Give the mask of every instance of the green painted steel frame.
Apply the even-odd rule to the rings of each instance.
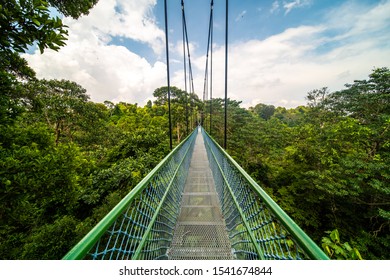
[[[264,252],[257,243],[251,228],[246,221],[245,215],[239,205],[231,188],[229,183],[224,174],[223,169],[218,162],[213,150],[210,146],[210,141],[214,146],[241,175],[256,194],[260,197],[262,201],[293,238],[306,255],[311,259],[320,260],[329,260],[327,256],[307,234],[283,211],[277,204],[242,168],[204,129],[202,129],[205,140],[206,146],[210,151],[218,165],[220,171],[232,197],[244,222],[246,228],[250,236],[251,242],[255,243],[256,250],[259,258],[263,258]]]
[[[178,152],[187,141],[192,141],[188,147],[186,152],[175,171],[174,176],[176,176],[185,156],[186,156],[193,145],[196,128],[191,134],[168,154],[162,161],[125,196],[103,219],[78,243],[63,257],[63,260],[79,260],[85,258],[85,257],[93,246],[98,242],[101,237],[113,224],[116,220],[129,206],[148,186],[149,184],[156,175],[173,156],[174,154]],[[147,237],[150,232],[151,224],[155,222],[158,212],[165,199],[167,193],[172,184],[173,178],[168,186],[163,199],[158,209],[155,213],[142,241],[132,259],[138,259]]]

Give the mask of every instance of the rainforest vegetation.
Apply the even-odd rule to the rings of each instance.
[[[116,104],[108,101],[101,103],[92,102],[85,88],[71,81],[38,79],[21,55],[34,42],[42,52],[47,48],[58,50],[66,41],[67,31],[61,20],[50,16],[49,7],[54,6],[66,15],[76,18],[87,12],[97,1],[53,1],[9,1],[1,6],[0,29],[2,35],[0,44],[0,259],[59,259],[71,248],[129,192],[169,151],[167,88],[163,87],[153,91],[154,99],[143,106],[121,102]],[[390,70],[384,67],[373,69],[367,79],[352,81],[342,90],[332,93],[325,87],[307,92],[307,105],[291,109],[262,104],[247,109],[242,107],[240,101],[228,100],[227,151],[309,235],[333,259],[390,259]],[[222,145],[224,136],[224,99],[212,99],[212,122],[210,126],[210,101],[204,102],[194,95],[172,86],[172,126],[174,145],[178,144],[201,122],[207,131]]]
[[[307,105],[291,109],[260,104],[248,109],[241,108],[239,101],[228,100],[228,113],[227,150],[235,159],[314,240],[321,244],[326,252],[333,258],[359,258],[372,259],[389,259],[390,234],[390,149],[390,72],[388,68],[378,68],[373,70],[367,80],[357,80],[340,91],[330,93],[327,88],[316,89],[307,93]],[[224,140],[224,100],[216,99],[212,101],[213,113],[212,117],[211,134],[221,145]],[[204,126],[210,131],[209,117],[206,116]],[[210,101],[206,101],[204,111],[209,111]]]

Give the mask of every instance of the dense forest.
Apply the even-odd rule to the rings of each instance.
[[[93,102],[84,88],[72,81],[39,79],[20,54],[34,43],[43,51],[47,48],[58,49],[65,44],[67,32],[60,19],[49,17],[49,3],[66,15],[76,18],[87,12],[97,1],[79,1],[79,6],[70,1],[35,1],[9,1],[1,6],[0,29],[2,35],[0,44],[0,259],[59,259],[74,245],[128,193],[169,151],[167,88],[158,88],[153,92],[154,99],[143,106],[121,102],[116,104],[108,101],[102,104]],[[235,159],[317,243],[333,259],[390,259],[390,168],[390,70],[384,67],[374,69],[366,80],[351,81],[342,91],[329,92],[327,88],[316,89],[307,93],[307,105],[291,109],[262,104],[248,109],[241,107],[240,101],[228,100],[228,151]],[[172,127],[174,144],[178,144],[200,121],[220,144],[224,140],[224,100],[212,99],[212,122],[210,126],[210,101],[203,102],[194,95],[172,86]]]
[[[248,109],[240,108],[240,101],[228,100],[228,139],[227,150],[236,160],[274,199],[332,258],[373,259],[389,259],[390,235],[390,105],[390,70],[386,68],[375,68],[366,80],[357,80],[350,84],[343,90],[331,93],[325,88],[317,89],[307,93],[307,105],[291,109],[260,104]],[[223,143],[224,133],[224,100],[214,99],[212,105],[213,111],[211,133],[219,143]],[[210,131],[209,117],[206,116],[204,126]],[[205,112],[210,106],[210,100],[205,105]]]

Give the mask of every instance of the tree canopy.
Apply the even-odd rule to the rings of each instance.
[[[307,96],[308,104],[294,109],[276,108],[260,103],[247,111],[230,100],[228,107],[228,151],[304,230],[320,244],[322,240],[332,257],[339,258],[344,256],[360,258],[351,248],[350,253],[334,253],[334,248],[343,251],[350,247],[357,248],[363,258],[372,259],[388,259],[390,216],[390,172],[388,167],[390,163],[389,143],[390,135],[390,72],[388,68],[375,68],[366,80],[357,80],[347,85],[345,89],[331,93],[326,87],[310,91]],[[213,114],[212,136],[221,143],[223,138],[223,104],[221,100],[213,100]],[[345,247],[335,235],[335,229],[348,241]],[[333,233],[330,237],[325,233]]]

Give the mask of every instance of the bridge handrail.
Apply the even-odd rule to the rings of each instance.
[[[329,260],[328,256],[324,253],[316,243],[293,221],[284,210],[282,210],[274,200],[256,183],[236,161],[213,139],[203,128],[202,131],[205,138],[207,145],[210,145],[210,141],[217,149],[237,170],[247,182],[253,191],[257,193],[263,202],[273,214],[293,237],[300,247],[309,258],[319,260]]]
[[[133,188],[111,211],[85,236],[63,257],[63,260],[78,260],[83,259],[104,234],[116,220],[129,206],[149,185],[151,181],[174,155],[182,148],[185,143],[192,141],[186,151],[185,156],[193,145],[196,128],[192,133],[169,153],[156,167]],[[137,254],[140,253],[138,249]]]

